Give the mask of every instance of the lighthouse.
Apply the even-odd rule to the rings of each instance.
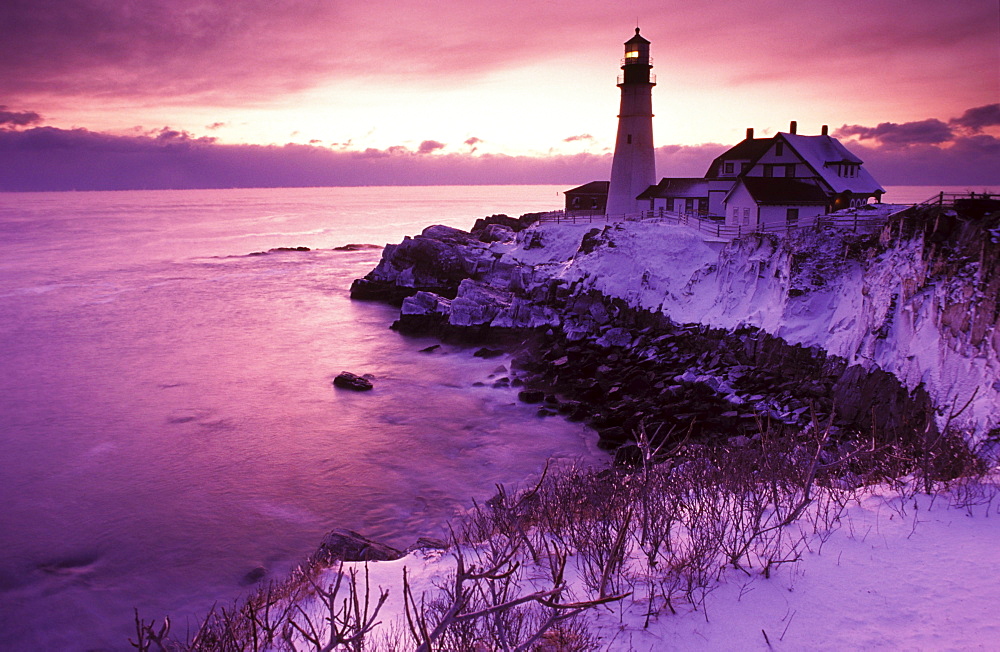
[[[652,111],[651,92],[656,80],[651,73],[652,61],[649,55],[650,42],[641,36],[637,26],[634,36],[625,43],[625,52],[617,85],[621,90],[621,100],[617,135],[612,167],[606,212],[607,216],[618,216],[642,211],[636,197],[656,182],[652,125]]]

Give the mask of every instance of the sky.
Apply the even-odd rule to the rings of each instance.
[[[818,133],[824,124],[862,158],[882,184],[987,184],[1000,182],[1000,7],[998,0],[752,0],[719,0],[709,5],[678,0],[542,0],[532,3],[505,0],[369,0],[363,3],[334,0],[6,0],[0,7],[0,190],[108,187],[186,187],[202,185],[366,185],[424,183],[580,183],[609,176],[619,97],[615,84],[625,42],[638,24],[651,46],[657,85],[653,93],[658,174],[701,176],[714,156],[742,139],[748,126],[760,137],[784,130],[796,119],[800,133]]]

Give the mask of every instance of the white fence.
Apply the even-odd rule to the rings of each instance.
[[[864,209],[799,219],[793,223],[742,225],[728,225],[723,218],[716,219],[661,210],[610,216],[592,213],[580,214],[557,211],[543,215],[539,222],[574,224],[622,221],[652,221],[676,225],[683,225],[715,238],[729,240],[753,233],[763,233],[786,234],[798,230],[831,227],[854,232],[866,232],[882,227],[888,219],[910,209],[909,205],[890,212],[881,211],[873,215],[867,215]]]

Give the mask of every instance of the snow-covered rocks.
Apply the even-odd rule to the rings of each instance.
[[[751,327],[776,335],[791,344],[819,348],[869,372],[884,371],[897,376],[911,392],[924,387],[938,411],[938,426],[958,426],[980,436],[1000,425],[1000,380],[998,306],[1000,286],[1000,246],[989,238],[994,222],[965,223],[952,218],[928,221],[918,216],[896,219],[881,233],[858,234],[841,229],[803,230],[786,239],[756,233],[727,244],[708,241],[688,227],[649,222],[578,224],[541,223],[515,233],[492,227],[478,236],[443,227],[431,227],[415,238],[386,248],[381,264],[351,291],[356,296],[402,297],[425,291],[433,295],[415,295],[404,304],[399,327],[427,330],[446,326],[452,333],[471,328],[480,336],[487,329],[559,329],[571,340],[598,339],[604,346],[625,346],[632,337],[617,320],[620,307],[664,315],[676,323],[694,323],[729,330]],[[867,385],[857,373],[843,385],[864,393]]]

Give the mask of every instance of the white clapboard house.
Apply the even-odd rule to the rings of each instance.
[[[644,208],[649,211],[723,218],[728,226],[794,226],[798,221],[841,209],[863,205],[874,199],[877,203],[885,191],[863,167],[863,162],[835,138],[828,135],[828,128],[824,126],[820,135],[797,135],[796,123],[792,122],[789,130],[767,138],[754,138],[753,129],[747,129],[747,138],[716,158],[703,178],[665,178],[639,195]]]

